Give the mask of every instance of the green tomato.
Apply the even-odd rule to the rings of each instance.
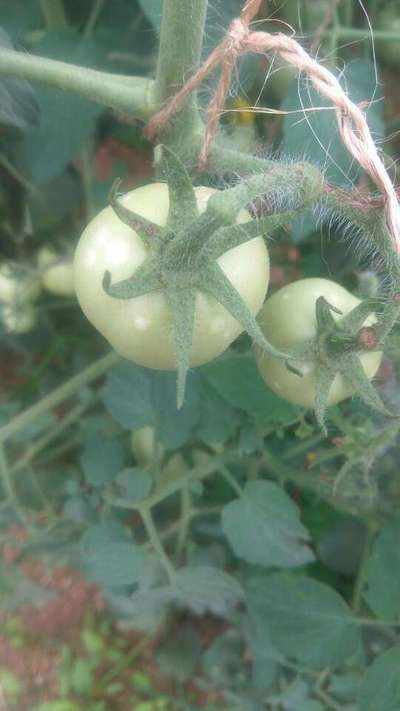
[[[340,310],[344,315],[351,311],[361,301],[337,283],[325,279],[309,278],[296,281],[280,289],[267,300],[258,317],[260,325],[265,335],[273,345],[283,350],[288,350],[316,337],[316,319],[315,310],[318,297],[323,296],[333,306]],[[302,378],[287,369],[283,360],[277,359],[256,346],[256,359],[259,370],[265,382],[277,394],[293,403],[307,407],[313,407],[315,395],[315,364],[311,362],[296,363],[296,367],[303,373]],[[352,395],[354,391],[346,380],[338,373],[332,384],[329,395],[329,404],[335,404]],[[360,359],[365,372],[370,379],[376,374],[382,358],[382,353],[373,351],[361,355]],[[365,320],[365,325],[371,325],[377,319],[372,315]],[[340,321],[341,315],[331,311],[335,320]]]
[[[0,304],[17,305],[21,305],[35,301],[41,292],[41,285],[37,274],[28,269],[22,268],[17,264],[10,262],[3,262],[0,266]]]
[[[1,310],[0,315],[3,327],[7,333],[18,335],[27,333],[33,330],[37,322],[37,313],[35,308],[31,303],[27,303],[20,306],[4,305]]]
[[[44,246],[38,253],[38,265],[41,276],[42,285],[48,291],[56,295],[63,296],[75,296],[73,265],[72,260],[58,254],[52,249]]]
[[[74,263],[75,287],[78,300],[86,316],[122,356],[144,366],[159,369],[175,369],[177,364],[172,320],[164,293],[159,291],[128,300],[120,300],[106,295],[102,283],[105,270],[111,271],[114,283],[131,277],[147,256],[146,247],[137,233],[119,220],[111,207],[106,207],[85,228],[76,251]],[[269,264],[268,253],[262,237],[257,237],[223,254],[218,260],[219,265],[254,315],[258,313],[264,300],[269,280]],[[190,366],[198,366],[220,355],[244,329],[212,296],[197,291]],[[169,205],[167,184],[154,183],[127,193],[122,199],[124,205],[160,226],[166,225]],[[204,211],[208,200],[215,190],[198,186],[195,190],[200,213]],[[245,211],[241,211],[238,222],[250,221],[250,215]]]
[[[144,426],[142,428],[132,431],[130,439],[132,453],[133,453],[139,465],[143,466],[155,461],[157,454],[157,447],[154,428],[150,426]]]
[[[399,39],[394,41],[385,41],[383,39],[376,41],[376,51],[379,58],[386,62],[395,66],[400,66],[400,9],[397,1],[386,5],[378,14],[374,29],[381,31],[396,32],[399,34]]]

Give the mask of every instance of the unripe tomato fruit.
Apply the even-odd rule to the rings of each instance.
[[[27,333],[34,329],[37,321],[37,315],[36,308],[30,303],[28,303],[16,308],[10,305],[4,305],[1,311],[1,319],[3,327],[7,333],[18,335]]]
[[[41,280],[44,288],[48,291],[56,295],[63,296],[75,296],[73,268],[72,260],[58,254],[52,248],[44,247],[39,250],[38,257],[38,265],[41,275]]]
[[[374,29],[381,31],[394,32],[398,32],[400,38],[400,9],[397,1],[387,5],[378,13]],[[400,66],[400,40],[388,41],[382,39],[376,41],[376,49],[378,57],[384,61],[395,66]]]
[[[341,311],[344,316],[361,302],[340,285],[330,280],[315,278],[309,278],[293,282],[277,291],[267,300],[258,317],[259,323],[265,335],[274,346],[286,351],[315,337],[317,324],[315,310],[318,297],[322,296],[333,306]],[[290,402],[307,407],[314,406],[315,390],[315,366],[313,362],[296,362],[296,368],[303,373],[302,378],[288,370],[284,361],[273,357],[256,346],[256,357],[258,368],[264,380],[273,391]],[[335,404],[352,395],[354,391],[341,374],[337,374],[332,384],[329,395],[329,405]],[[382,352],[371,351],[362,354],[360,360],[365,372],[370,379],[376,374],[382,358]],[[372,315],[365,320],[364,325],[371,325],[377,319]],[[335,320],[340,321],[341,315],[331,311]]]
[[[10,262],[3,262],[0,266],[0,304],[19,305],[35,301],[41,292],[41,285],[38,276],[34,273],[19,267]]]
[[[130,438],[131,450],[138,464],[143,466],[153,462],[156,458],[157,454],[157,446],[154,427],[149,426],[146,426],[132,431]]]
[[[113,283],[129,278],[146,259],[148,252],[142,240],[135,231],[120,221],[111,207],[107,207],[96,216],[85,229],[78,244],[74,261],[75,290],[81,308],[92,323],[122,356],[144,366],[159,369],[175,369],[177,365],[172,321],[164,293],[160,290],[133,299],[123,300],[111,297],[103,291],[102,280],[106,270],[111,272]],[[269,277],[269,264],[268,253],[262,237],[257,237],[225,253],[218,259],[218,263],[254,315],[258,313],[266,294]],[[220,355],[242,331],[242,327],[212,296],[197,291],[190,366],[198,366]],[[165,226],[168,217],[169,199],[167,185],[163,183],[154,183],[129,192],[121,200],[123,205],[160,226]],[[207,187],[195,187],[200,212],[204,211],[208,200],[215,190]],[[251,219],[247,211],[242,211],[237,222],[245,222]]]

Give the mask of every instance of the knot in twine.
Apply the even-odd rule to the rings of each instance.
[[[240,56],[249,52],[261,54],[274,51],[288,63],[306,74],[319,93],[330,100],[333,105],[341,138],[350,153],[370,177],[382,194],[386,221],[396,253],[400,255],[400,209],[396,192],[373,140],[362,108],[351,101],[334,75],[310,56],[296,40],[281,33],[251,32],[248,26],[260,9],[262,0],[247,0],[239,17],[232,21],[224,38],[195,73],[182,88],[150,121],[144,131],[149,138],[155,137],[165,126],[173,115],[177,113],[187,98],[203,81],[211,71],[220,66],[220,77],[214,94],[208,106],[205,133],[199,157],[199,167],[202,171],[206,166],[212,142],[218,130],[219,121],[229,89],[233,70],[237,60]]]

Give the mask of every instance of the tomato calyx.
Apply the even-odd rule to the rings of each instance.
[[[364,325],[366,318],[372,314],[377,305],[376,299],[368,299],[362,302],[337,322],[331,312],[342,313],[329,303],[324,297],[320,296],[316,302],[317,333],[314,341],[304,345],[296,355],[298,359],[310,360],[310,355],[315,364],[315,395],[314,408],[317,421],[326,435],[325,415],[329,400],[329,393],[334,380],[338,374],[342,375],[350,384],[358,395],[370,408],[387,417],[396,418],[400,416],[388,410],[363,369],[359,356],[366,350],[378,350],[383,347],[377,336],[377,329]],[[359,334],[362,329],[372,329],[375,337],[373,347],[370,342],[367,349],[361,342]],[[292,373],[297,371],[292,367]]]
[[[199,291],[210,295],[226,309],[260,347],[276,357],[287,359],[291,356],[274,347],[264,336],[251,310],[218,264],[217,259],[228,250],[259,236],[269,224],[270,217],[239,224],[235,224],[240,211],[259,195],[267,177],[259,175],[254,176],[244,183],[211,197],[203,214],[199,215],[196,197],[192,183],[186,169],[172,151],[163,147],[161,151],[161,174],[168,180],[169,210],[166,228],[161,228],[126,208],[117,196],[117,185],[111,196],[111,206],[119,218],[138,233],[148,250],[148,256],[130,278],[113,284],[111,271],[105,271],[103,279],[103,288],[107,295],[117,299],[132,299],[161,289],[166,298],[172,319],[177,360],[177,394],[178,408],[183,404],[187,372],[189,367],[192,344],[196,298]],[[297,209],[300,192],[303,197],[304,189],[300,174],[295,177],[299,184],[291,209]],[[287,213],[272,216],[275,225],[280,221],[276,218],[287,221]],[[273,176],[270,181],[273,186]]]

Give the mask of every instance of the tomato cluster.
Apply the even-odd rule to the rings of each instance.
[[[176,369],[177,363],[169,303],[162,288],[128,300],[112,297],[104,288],[104,273],[111,273],[114,281],[127,280],[148,259],[148,247],[135,229],[121,222],[111,207],[107,207],[89,223],[78,244],[74,261],[75,289],[80,306],[88,318],[122,356],[146,367],[162,369]],[[317,333],[316,304],[321,296],[333,309],[334,318],[337,323],[359,304],[359,300],[333,281],[322,279],[303,279],[288,285],[273,294],[263,306],[269,279],[269,256],[263,239],[260,235],[226,251],[218,259],[218,263],[251,312],[257,314],[260,327],[269,342],[278,349],[289,351],[316,338]],[[202,364],[220,355],[244,329],[242,325],[213,297],[198,290],[196,295],[190,366]],[[256,358],[262,378],[274,391],[291,402],[308,407],[313,406],[316,397],[315,364],[312,359],[294,363],[295,368],[289,368],[287,363],[256,346]],[[169,197],[167,184],[155,183],[127,193],[123,199],[124,206],[161,227],[167,224],[169,209]],[[326,404],[336,403],[353,394],[354,388],[339,372],[332,381]],[[366,377],[370,380],[378,370],[382,355],[378,350],[361,354],[360,361]],[[204,212],[208,201],[215,191],[210,188],[196,187],[195,193],[200,213]],[[249,214],[242,210],[238,222],[250,221]],[[368,326],[376,319],[371,314],[364,322]]]

